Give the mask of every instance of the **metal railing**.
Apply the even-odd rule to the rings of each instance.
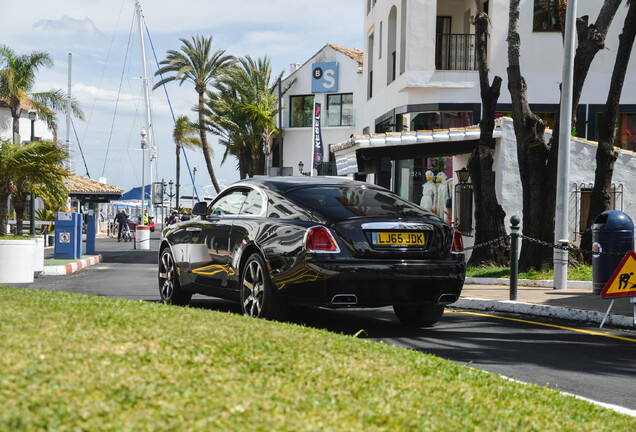
[[[436,34],[435,62],[437,70],[477,70],[477,66],[475,48],[475,34]]]
[[[511,226],[510,225],[511,233],[479,244],[464,248],[464,251],[476,249],[498,243],[506,243],[510,240],[510,292],[509,299],[513,301],[517,301],[518,274],[519,239],[521,239],[550,248],[564,250],[570,252],[588,254],[596,256],[624,256],[625,252],[614,252],[590,251],[577,248],[564,244],[556,244],[532,238],[519,233],[519,227],[520,219],[517,215],[510,218]]]

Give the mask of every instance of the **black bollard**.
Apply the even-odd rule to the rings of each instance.
[[[518,239],[519,235],[518,233],[520,220],[518,216],[514,215],[510,218],[511,226],[511,244],[510,267],[510,300],[515,301],[517,300],[518,270]]]

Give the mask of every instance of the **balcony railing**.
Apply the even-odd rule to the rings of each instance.
[[[436,70],[477,70],[475,50],[475,35],[471,34],[437,34],[436,45]]]

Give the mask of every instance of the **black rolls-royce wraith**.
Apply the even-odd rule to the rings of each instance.
[[[281,320],[289,308],[296,304],[330,307],[379,307],[391,305],[401,323],[413,326],[430,326],[441,318],[445,305],[458,300],[466,272],[461,234],[433,214],[381,187],[344,178],[316,177],[268,177],[239,181],[223,191],[208,205],[202,201],[193,208],[199,219],[172,225],[164,230],[159,255],[159,290],[163,301],[181,305],[187,304],[195,293],[239,301],[244,315]]]

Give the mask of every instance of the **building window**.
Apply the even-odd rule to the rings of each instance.
[[[379,43],[378,58],[382,58],[382,53],[383,47],[382,49],[383,35],[383,23],[381,20],[379,28]]]
[[[401,9],[400,37],[400,74],[404,73],[406,69],[406,51],[407,19],[406,0],[402,0]]]
[[[397,9],[394,5],[390,11],[388,19],[387,49],[387,84],[388,84],[394,81],[396,77],[396,62],[397,26]]]
[[[582,235],[585,230],[591,228],[593,221],[588,219],[592,193],[594,185],[590,183],[591,184],[574,184],[574,191],[577,202],[575,207],[578,214],[575,218],[576,225],[575,230],[576,234]],[[609,193],[610,193],[610,210],[623,210],[623,184],[618,184],[612,183]]]
[[[353,93],[348,93],[346,94],[331,94],[327,96],[327,126],[353,126]]]
[[[290,96],[290,127],[312,127],[314,96],[312,95],[307,95],[303,96]]]
[[[367,66],[368,72],[367,95],[368,99],[372,98],[373,94],[373,63],[374,41],[374,34],[371,34],[368,38],[368,48],[367,61],[368,65]]]
[[[533,31],[560,31],[561,29],[559,15],[559,0],[534,0],[533,27]]]

